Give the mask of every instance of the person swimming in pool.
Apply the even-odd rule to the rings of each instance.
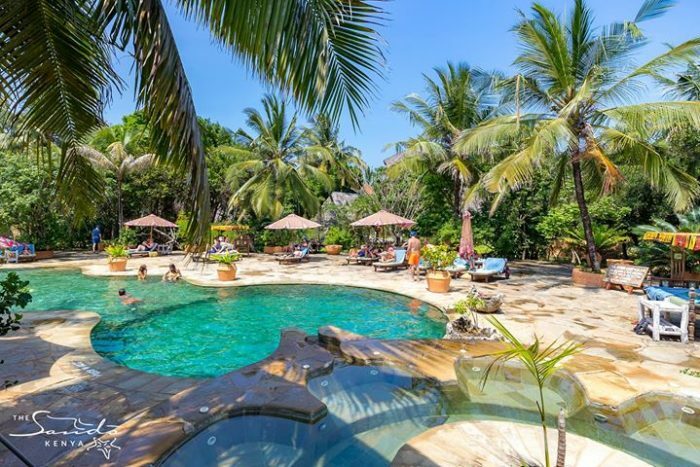
[[[179,280],[182,276],[182,275],[178,269],[175,265],[171,263],[169,266],[168,271],[163,275],[162,280],[162,281],[167,282],[175,282]]]
[[[118,294],[121,301],[123,305],[134,305],[143,302],[143,300],[134,297],[128,294],[127,294],[125,289],[119,289]]]
[[[139,268],[137,273],[137,277],[139,281],[143,281],[147,279],[147,274],[148,274],[147,270],[147,266],[143,263]]]

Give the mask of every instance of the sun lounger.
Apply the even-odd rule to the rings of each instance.
[[[309,261],[309,248],[305,248],[301,250],[301,254],[297,256],[290,254],[277,258],[278,262],[281,264],[286,264],[299,263],[303,261]]]
[[[385,270],[389,269],[390,270],[396,269],[402,267],[407,267],[406,260],[406,249],[396,249],[395,252],[395,260],[388,262],[381,262],[381,261],[374,263],[374,268],[376,272],[380,269]]]
[[[460,276],[469,269],[469,263],[465,260],[459,257],[454,260],[454,261],[452,266],[446,268],[446,271],[450,273],[451,276],[455,278]]]
[[[157,251],[159,255],[164,256],[172,254],[173,248],[173,244],[174,243],[170,242],[165,244],[161,244],[157,246]]]
[[[36,257],[35,248],[33,244],[18,244],[7,249],[9,251],[8,258],[7,262],[15,262],[15,263],[23,261],[35,261]]]
[[[150,253],[155,252],[157,252],[158,248],[159,245],[157,243],[153,243],[153,244],[150,248],[142,249],[144,250],[135,249],[131,249],[127,250],[127,254],[129,257],[136,256],[150,256]]]
[[[487,283],[493,276],[500,275],[504,275],[508,278],[507,260],[503,258],[486,258],[480,268],[469,272],[472,280],[484,279]]]
[[[357,256],[357,250],[352,249],[350,253],[346,259],[347,264],[360,264],[369,266],[370,265],[377,261],[379,261],[379,257],[365,256]]]

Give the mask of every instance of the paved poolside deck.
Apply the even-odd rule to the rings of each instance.
[[[25,421],[16,418],[39,409],[61,411],[80,410],[81,414],[119,426],[119,449],[111,449],[113,465],[150,463],[212,419],[224,417],[242,410],[279,411],[298,419],[315,420],[324,412],[305,391],[305,379],[315,372],[330,371],[331,354],[299,333],[291,333],[271,359],[211,380],[177,379],[145,374],[104,360],[91,349],[89,334],[99,317],[92,312],[55,312],[25,315],[23,330],[0,339],[5,364],[0,366],[0,382],[13,377],[21,383],[0,392],[0,433],[16,432]],[[649,336],[638,336],[632,332],[638,297],[621,292],[571,286],[568,267],[534,262],[515,262],[511,279],[476,285],[465,278],[453,281],[453,290],[447,294],[428,293],[423,282],[411,282],[406,271],[375,273],[371,267],[346,264],[343,257],[314,255],[310,262],[283,266],[269,256],[254,255],[239,262],[238,280],[224,285],[216,280],[215,264],[184,263],[179,256],[131,260],[126,275],[134,275],[139,264],[147,264],[151,274],[161,274],[171,261],[179,265],[187,281],[200,286],[231,287],[258,284],[304,283],[339,284],[372,288],[401,293],[432,304],[446,311],[474,285],[484,291],[505,293],[506,300],[499,318],[519,337],[526,340],[536,333],[547,342],[561,337],[585,343],[585,350],[565,365],[583,385],[591,402],[615,408],[644,393],[676,394],[700,399],[700,378],[681,373],[682,369],[700,370],[700,343],[682,344],[676,341],[653,342]],[[347,358],[362,362],[381,362],[405,367],[448,384],[455,384],[455,358],[492,352],[494,344],[475,345],[452,341],[385,341],[366,339],[338,331],[338,348]],[[83,448],[24,444],[22,454],[39,463],[58,462],[67,465],[89,465],[104,454],[88,448],[88,437]],[[21,267],[81,267],[84,274],[106,275],[105,257],[87,254],[27,264]],[[0,466],[17,460],[11,452],[0,448]],[[324,330],[324,336],[334,336],[334,330]],[[198,412],[206,404],[206,413]]]

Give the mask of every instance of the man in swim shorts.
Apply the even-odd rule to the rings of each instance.
[[[420,257],[421,243],[417,235],[417,231],[411,231],[409,240],[407,246],[407,253],[409,269],[409,273],[414,281],[418,281],[419,277],[418,264],[419,266]]]

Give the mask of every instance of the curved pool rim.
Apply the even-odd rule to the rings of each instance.
[[[399,297],[414,301],[422,307],[427,306],[433,309],[433,321],[439,323],[443,334],[448,318],[444,308],[435,302],[408,292],[401,292],[385,287],[369,287],[345,281],[332,280],[316,281],[286,280],[260,280],[257,276],[254,284],[235,282],[224,287],[213,287],[198,284],[194,281],[185,279],[183,282],[190,287],[206,289],[232,288],[253,290],[268,287],[314,286],[335,287],[360,291],[364,290],[374,292],[391,297]],[[280,342],[280,331],[291,328],[298,328],[304,324],[301,320],[298,325],[292,322],[274,329],[274,343],[261,351],[255,358],[244,362],[237,366],[233,366],[220,373],[211,375],[175,374],[142,367],[130,365],[128,361],[121,361],[118,354],[115,358],[111,358],[108,351],[103,351],[99,345],[95,345],[95,335],[100,332],[100,325],[106,323],[101,306],[82,306],[76,309],[95,313],[98,317],[98,321],[90,333],[91,350],[104,359],[121,367],[147,374],[178,378],[215,378],[249,366],[267,359],[274,354]],[[50,267],[34,268],[12,268],[18,272],[43,272],[59,273],[63,271],[78,273],[87,278],[98,281],[121,280],[136,283],[136,279],[130,275],[118,274],[86,274],[83,267],[67,267],[63,265]],[[426,340],[435,339],[442,336],[433,335],[417,336],[366,335],[361,331],[358,335],[374,339],[403,339]],[[303,329],[310,335],[317,335],[318,330],[323,326],[334,326],[347,331],[346,325],[330,320],[321,324],[315,322],[311,327]],[[52,312],[66,309],[59,307],[34,307],[30,306],[30,312]],[[431,318],[424,317],[424,321]]]
[[[170,446],[158,459],[157,465],[165,465],[179,450],[215,425],[236,419],[250,418],[254,424],[257,418],[271,418],[296,424],[302,424],[310,429],[322,422],[330,413],[323,414],[319,419],[303,419],[288,413],[270,411],[261,406],[259,410],[241,411],[231,411],[226,415],[213,418],[182,439]],[[674,457],[678,465],[693,465],[656,446],[631,438],[635,432],[622,431],[613,433],[612,437],[607,436],[596,437],[582,432],[580,426],[567,424],[567,431],[602,444],[611,449],[626,453],[636,458],[654,465],[654,457],[658,458],[666,456]],[[339,368],[346,366],[355,366],[369,368],[377,367],[382,371],[403,373],[403,377],[409,377],[429,383],[446,398],[449,392],[457,390],[458,384],[441,382],[418,374],[406,364],[391,365],[376,362],[372,364],[350,364],[344,363],[332,366],[325,372],[309,376],[306,381],[307,390],[326,406],[326,404],[317,393],[307,387],[312,380],[331,375]],[[657,400],[661,398],[670,398],[677,407],[687,404],[700,404],[700,400],[685,395],[653,391],[648,391],[627,399],[613,409],[614,411],[637,403],[639,399]],[[565,369],[558,369],[558,377],[575,385],[585,399],[583,410],[594,412],[597,405],[589,400],[584,386],[577,376]],[[538,427],[540,422],[531,417],[538,416],[534,408],[518,410],[522,418],[504,416],[501,421]],[[434,426],[448,425],[454,421],[449,421],[450,416],[461,416],[460,412],[442,414],[446,420]],[[493,414],[482,413],[472,420],[492,420]],[[648,448],[644,456],[632,448],[641,446]],[[426,426],[424,432],[434,427]],[[303,449],[294,443],[295,449]],[[589,424],[594,427],[598,420]],[[629,444],[631,449],[622,449]],[[412,438],[403,441],[402,446]],[[506,409],[506,405],[498,407]]]

